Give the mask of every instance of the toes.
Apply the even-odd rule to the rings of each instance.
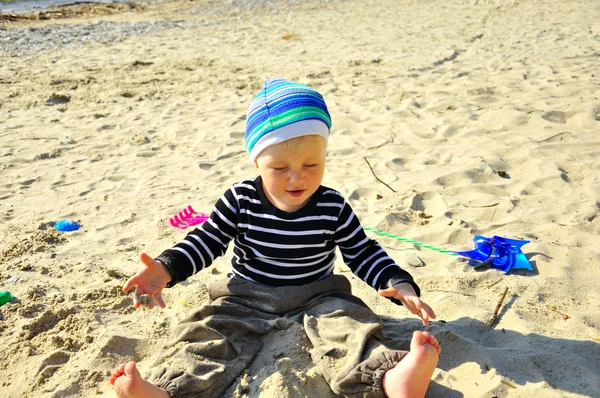
[[[110,377],[109,381],[111,385],[114,385],[115,381],[121,376],[122,376],[122,374],[120,375],[114,374]]]
[[[439,344],[436,338],[432,335],[431,335],[427,338],[427,342],[431,345],[436,346],[436,347],[440,345]]]
[[[116,380],[117,379],[124,374],[125,364],[121,364],[114,370],[113,371],[109,380],[111,384],[115,384],[114,383]]]
[[[416,345],[416,346],[420,346],[426,343],[426,336],[423,334],[428,332],[414,331],[413,336],[411,343],[411,346]]]
[[[411,349],[417,349],[420,347],[425,345],[433,347],[437,351],[438,355],[441,353],[441,349],[437,340],[433,335],[426,331],[423,332],[419,331],[414,331],[413,336],[411,343]]]
[[[437,340],[433,335],[429,335],[426,343],[436,349],[438,356],[441,352],[441,346],[440,348],[439,343]]]
[[[439,343],[435,337],[428,332],[426,331],[422,332],[422,333],[425,339],[425,343],[426,343],[435,347],[439,347]]]
[[[136,363],[132,361],[131,361],[124,365],[124,372],[127,377],[134,378],[141,378],[141,373],[137,370]]]
[[[118,367],[113,370],[112,375],[113,375],[118,377],[124,374],[125,364],[120,364]]]

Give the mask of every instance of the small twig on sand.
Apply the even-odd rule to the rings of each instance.
[[[363,157],[364,161],[365,160],[369,167],[372,173],[376,179],[387,187],[393,192],[397,192],[386,183],[379,178],[375,173],[369,162],[366,158],[367,157]]]
[[[497,304],[493,314],[487,324],[488,329],[492,329],[491,328],[494,323],[498,318],[498,314],[504,300],[508,291],[508,287],[506,287],[500,299]]]
[[[487,286],[489,288],[493,287],[494,286],[503,280],[501,277],[500,279],[499,279],[496,281]]]
[[[458,291],[447,290],[441,289],[428,289],[428,291],[441,292],[445,292],[450,293],[459,294],[471,297],[475,297],[475,295]]]
[[[510,383],[504,380],[500,380],[501,383],[506,385],[514,389],[518,388],[517,387]]]
[[[494,209],[494,210],[491,217],[490,216],[490,221],[493,221],[494,217],[496,213],[496,210],[498,209]]]
[[[547,305],[547,308],[557,313],[565,320],[569,319],[571,317],[566,314],[560,311],[555,307],[551,305]]]
[[[390,138],[385,142],[379,145],[371,147],[366,148],[369,149],[376,149],[381,147],[385,145],[390,142],[393,142],[394,138],[393,132],[394,131],[390,130]]]
[[[487,205],[472,206],[464,204],[463,205],[464,207],[471,208],[486,208],[493,207],[499,205],[498,201],[497,203],[495,203]]]
[[[552,139],[563,134],[565,134],[565,132],[561,132],[561,133],[556,134],[544,139],[538,141],[538,143],[541,143]]]

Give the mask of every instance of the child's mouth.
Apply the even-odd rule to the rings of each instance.
[[[302,195],[305,191],[306,190],[289,190],[287,191],[291,196],[296,197],[298,197]]]

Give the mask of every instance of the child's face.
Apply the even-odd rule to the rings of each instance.
[[[266,148],[257,158],[255,164],[259,171],[262,178],[264,191],[271,203],[279,209],[288,212],[294,212],[303,207],[321,184],[324,172],[325,164],[326,143],[323,138],[315,135],[309,135],[292,139]]]

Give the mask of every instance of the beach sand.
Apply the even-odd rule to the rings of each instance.
[[[211,268],[165,292],[167,309],[147,311],[131,308],[131,297],[120,290],[124,282],[140,268],[139,253],[155,256],[183,237],[186,232],[169,226],[168,218],[189,205],[206,213],[230,184],[257,174],[242,146],[247,106],[265,78],[282,77],[311,85],[323,93],[334,121],[324,183],[342,192],[364,225],[449,250],[471,249],[475,235],[512,237],[532,241],[523,248],[534,269],[505,273],[488,267],[476,268],[452,256],[372,234],[396,261],[412,273],[439,318],[428,327],[353,276],[339,258],[335,271],[351,278],[354,292],[384,319],[386,339],[395,347],[406,348],[413,330],[428,330],[438,339],[443,350],[427,396],[433,397],[600,397],[600,135],[600,10],[594,0],[556,1],[434,1],[350,0],[322,2],[298,1],[288,3],[268,1],[172,2],[107,12],[73,12],[58,19],[3,18],[0,73],[0,290],[10,290],[16,299],[0,308],[0,397],[69,397],[114,396],[108,378],[115,365],[134,359],[147,371],[178,320],[208,300],[206,286],[229,273],[229,256],[218,259]],[[223,396],[278,397],[333,397],[309,356],[310,344],[297,326],[265,336],[264,350]],[[77,220],[82,229],[69,233],[57,233],[50,224],[62,219]],[[508,292],[493,328],[486,326],[505,288]],[[413,267],[406,262],[417,255],[425,266]]]

